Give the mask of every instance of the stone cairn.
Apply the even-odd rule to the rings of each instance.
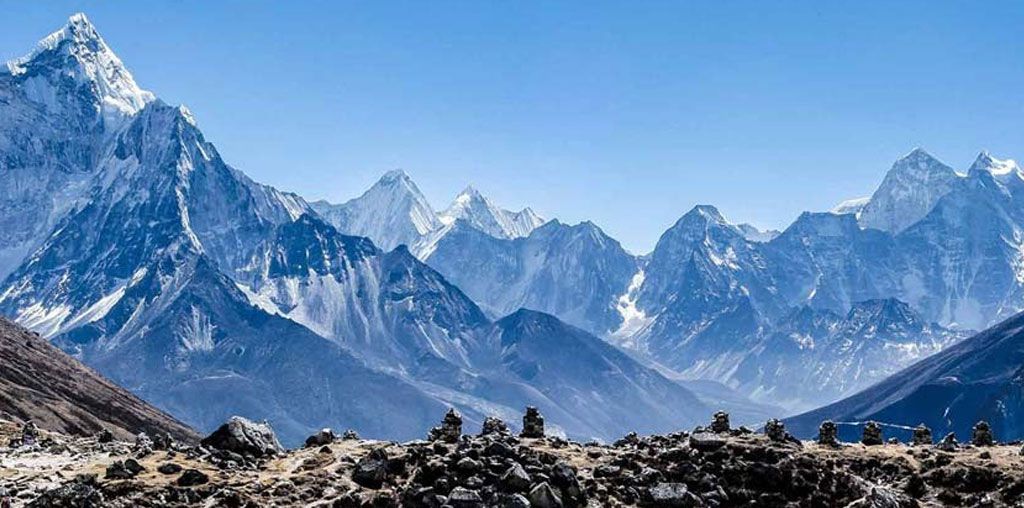
[[[510,433],[507,425],[504,421],[496,417],[490,416],[485,418],[482,425],[481,436],[488,435],[506,435]]]
[[[526,438],[542,438],[545,436],[544,419],[537,408],[529,405],[523,418],[523,427],[520,436]]]
[[[995,442],[991,427],[987,421],[982,420],[975,424],[972,430],[972,435],[971,444],[978,447],[987,446],[993,446]]]
[[[950,432],[936,445],[936,449],[937,448],[944,451],[955,451],[959,445],[954,433]]]
[[[718,433],[728,433],[731,429],[730,425],[729,414],[724,411],[718,411],[713,416],[713,420],[710,426],[711,432]]]
[[[444,417],[441,426],[432,428],[429,434],[429,441],[439,441],[447,443],[455,443],[459,441],[462,435],[462,417],[454,408],[450,408]]]
[[[39,441],[39,431],[36,425],[31,421],[27,421],[22,428],[22,433],[21,442],[22,446],[31,446],[37,444]]]
[[[819,426],[818,444],[820,445],[832,447],[839,447],[840,445],[837,435],[838,431],[836,424],[830,420],[826,420]]]
[[[152,439],[145,432],[141,432],[136,436],[133,448],[133,450],[138,457],[144,457],[152,453],[154,446]]]
[[[912,444],[916,446],[933,445],[933,436],[930,428],[929,428],[922,423],[913,429]]]
[[[169,451],[174,450],[176,444],[174,438],[168,433],[164,433],[162,434],[157,434],[153,441],[152,445],[154,450],[158,450]]]
[[[98,443],[110,443],[114,441],[115,437],[111,431],[107,429],[103,429],[98,432],[95,437]]]
[[[767,421],[764,428],[765,434],[771,442],[783,442],[787,440],[787,435],[784,423],[777,419],[773,418]]]
[[[876,422],[870,421],[864,426],[861,443],[867,446],[875,446],[884,444],[881,426]]]

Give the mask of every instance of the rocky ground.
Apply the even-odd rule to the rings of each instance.
[[[203,506],[471,507],[724,506],[840,506],[863,507],[960,506],[1024,506],[1024,462],[1019,445],[949,446],[893,444],[843,444],[837,447],[793,440],[779,427],[769,425],[769,435],[729,428],[721,419],[707,429],[644,437],[630,435],[611,445],[571,442],[543,436],[543,420],[525,424],[529,438],[511,434],[499,420],[488,420],[483,435],[462,435],[458,416],[450,413],[427,440],[403,443],[362,440],[350,433],[339,436],[327,431],[311,437],[306,448],[284,452],[268,427],[237,418],[197,445],[184,445],[160,438],[122,442],[104,434],[85,438],[22,430],[22,426],[0,422],[0,495],[14,506],[54,507]]]

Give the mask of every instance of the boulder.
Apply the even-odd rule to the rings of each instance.
[[[527,496],[531,507],[536,508],[563,508],[564,505],[560,497],[551,487],[547,482],[541,482],[533,487]]]
[[[482,499],[478,493],[463,487],[455,487],[450,493],[446,501],[446,506],[450,506],[453,508],[482,508],[485,506]]]
[[[527,498],[520,494],[510,494],[501,496],[497,505],[500,508],[531,508],[531,504]]]
[[[119,460],[112,463],[105,469],[105,479],[124,480],[133,478],[145,470],[135,459],[128,459],[123,461]]]
[[[95,507],[105,506],[103,494],[97,487],[94,481],[75,481],[44,492],[31,502],[28,506],[34,508]]]
[[[722,447],[726,444],[726,439],[716,434],[708,432],[698,432],[690,435],[689,440],[690,447],[701,452],[707,452],[716,450]]]
[[[502,489],[508,492],[524,492],[528,491],[531,485],[531,477],[519,463],[515,463],[504,472],[500,478],[500,485]]]
[[[703,504],[700,498],[689,491],[686,485],[681,483],[660,483],[648,489],[648,497],[645,506],[658,507],[686,508],[702,506]]]
[[[337,439],[332,429],[328,428],[325,428],[308,437],[305,441],[305,447],[310,448],[320,446],[328,445],[332,443]]]
[[[559,489],[563,503],[569,506],[582,506],[586,504],[586,497],[582,486],[578,479],[576,472],[568,463],[563,461],[555,464],[552,468],[550,474],[550,480],[552,485]]]
[[[388,457],[385,449],[381,447],[372,450],[358,461],[352,473],[352,478],[354,482],[364,487],[374,489],[379,489],[387,479],[388,475]]]
[[[170,475],[180,473],[183,469],[181,465],[174,463],[165,463],[160,465],[157,469],[158,472],[165,475]]]
[[[188,487],[202,485],[209,482],[209,477],[204,473],[195,469],[189,469],[184,471],[180,477],[176,480],[176,484],[181,487]]]
[[[200,442],[203,446],[236,453],[257,458],[275,455],[284,451],[276,437],[271,426],[267,422],[256,423],[242,417],[235,416]]]

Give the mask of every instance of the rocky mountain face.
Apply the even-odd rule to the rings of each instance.
[[[105,138],[118,129],[127,117],[137,112],[155,98],[139,88],[119,60],[83,16],[72,17],[66,27],[44,39],[30,55],[0,67],[0,108],[3,120],[0,124],[0,231],[0,279],[10,273],[43,239],[63,213],[73,206],[87,187]]]
[[[280,226],[278,236],[261,250],[260,261],[251,264],[257,277],[239,279],[250,288],[252,300],[271,314],[286,316],[351,351],[374,367],[400,375],[424,390],[463,408],[471,420],[478,421],[488,411],[509,414],[526,404],[546,407],[558,427],[567,434],[606,438],[616,429],[628,424],[642,428],[670,428],[678,422],[689,420],[685,409],[705,407],[690,391],[630,358],[603,341],[545,314],[521,311],[493,323],[468,297],[402,247],[387,253],[378,250],[366,239],[344,236],[313,216],[303,216],[297,222]],[[622,390],[622,397],[594,396]]]
[[[859,220],[864,227],[876,229],[893,233],[898,233],[925,217],[940,199],[951,190],[960,177],[952,168],[942,163],[923,150],[915,149],[909,154],[899,159],[887,174],[880,186],[860,210]]]
[[[839,422],[863,422],[871,420],[902,426],[912,426],[922,422],[940,435],[953,431],[962,440],[971,435],[972,427],[980,420],[987,421],[1000,440],[1014,440],[1024,438],[1024,398],[1022,392],[1024,357],[1023,337],[1024,316],[1017,315],[994,327],[920,361],[877,384],[835,403],[792,418],[786,422],[801,436],[811,436],[820,421],[827,418]]]
[[[500,316],[522,308],[537,310],[553,314],[565,321],[597,334],[602,334],[620,327],[623,319],[615,304],[616,298],[625,292],[638,266],[637,260],[596,226],[588,222],[572,226],[553,220],[533,230],[529,235],[513,239],[496,238],[459,219],[435,246],[425,261],[462,289],[492,315]]]
[[[169,434],[180,440],[196,442],[199,436],[190,428],[111,382],[62,352],[37,335],[4,319],[0,318],[0,386],[0,414],[4,419],[33,423],[50,431],[83,436],[90,436],[104,429],[123,439],[145,432],[153,436]]]
[[[966,337],[964,332],[955,331],[925,321],[906,304],[894,299],[859,301],[844,316],[829,310],[819,310],[806,306],[794,311],[764,334],[748,356],[743,359],[732,376],[743,393],[760,392],[764,399],[779,401],[789,407],[816,407],[856,392],[884,379],[909,363],[936,353]]]
[[[526,405],[545,407],[557,432],[579,437],[608,439],[633,424],[660,431],[690,420],[690,411],[706,409],[687,389],[588,334],[544,315],[544,326],[517,328],[515,343],[503,343],[505,321],[494,322],[457,288],[401,246],[385,253],[367,239],[341,234],[300,198],[254,182],[224,162],[188,110],[152,99],[94,136],[82,193],[0,287],[0,312],[37,331],[115,381],[197,428],[207,429],[233,414],[271,420],[287,443],[294,443],[318,424],[352,427],[373,436],[406,438],[421,434],[431,415],[445,406],[456,406],[476,423],[486,414],[508,414]],[[101,95],[78,94],[61,98],[60,109],[102,109],[118,86],[90,83]],[[85,49],[101,48],[97,33],[78,15],[59,33],[82,30]],[[408,178],[396,173],[376,193],[406,185]],[[597,393],[614,389],[622,396],[599,402]],[[555,347],[590,353],[578,355],[556,352]],[[36,65],[30,56],[16,65],[30,68]],[[561,398],[562,390],[578,394],[575,398]]]

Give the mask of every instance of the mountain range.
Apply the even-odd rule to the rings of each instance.
[[[26,210],[12,221],[32,218],[37,222],[11,250],[29,252],[11,267],[0,291],[0,312],[39,333],[120,384],[200,430],[209,430],[234,414],[270,419],[286,441],[293,444],[325,424],[390,438],[420,437],[448,405],[458,407],[471,423],[493,413],[510,418],[528,404],[543,407],[557,431],[578,437],[611,439],[628,429],[667,430],[709,410],[691,391],[594,336],[545,315],[519,311],[499,320],[485,315],[471,299],[400,245],[385,251],[366,238],[344,235],[302,198],[254,182],[224,161],[186,108],[168,105],[136,86],[129,73],[85,17],[78,14],[28,56],[10,64],[0,76],[0,119],[14,119],[4,127],[4,174],[37,174],[64,185],[69,164],[82,183],[64,194],[19,203]],[[37,134],[55,145],[78,136],[89,152],[69,163],[59,148],[34,152],[32,118],[75,112],[79,121],[46,123]],[[1,194],[14,203],[19,196],[20,180],[3,178]],[[448,215],[471,221],[479,210],[473,201]],[[528,214],[504,216],[512,232],[530,222]],[[402,185],[402,174],[389,174],[390,184]],[[485,213],[500,210],[483,200]]]
[[[961,174],[918,148],[895,162],[872,197],[852,200],[829,212],[806,212],[782,232],[762,232],[747,224],[733,225],[713,206],[698,205],[664,233],[651,254],[632,255],[592,223],[565,225],[554,219],[524,236],[510,238],[458,220],[415,241],[413,252],[476,300],[487,314],[498,316],[520,306],[550,313],[622,347],[629,348],[689,378],[717,380],[757,400],[800,411],[839,399],[1024,308],[1020,276],[1024,250],[1020,190],[1024,180],[1016,163],[983,153]],[[871,346],[836,346],[843,316],[859,311],[885,300],[900,311],[869,313],[878,320],[857,330],[892,328],[897,334],[846,334],[850,341],[871,337]],[[837,329],[824,333],[810,323],[794,323],[792,318],[805,308],[823,315]],[[783,379],[820,379],[831,371],[830,383],[778,383]],[[855,373],[848,378],[837,365],[851,366]]]
[[[38,333],[110,379],[199,430],[209,430],[233,414],[269,419],[290,444],[325,424],[387,438],[420,437],[446,406],[456,406],[472,424],[491,414],[513,419],[525,405],[540,406],[558,431],[577,438],[612,439],[628,431],[666,432],[695,423],[718,405],[752,421],[774,413],[806,411],[855,394],[916,363],[967,350],[965,338],[1024,309],[1024,174],[1016,163],[983,154],[962,174],[918,148],[896,161],[872,196],[844,202],[829,212],[805,212],[781,232],[730,223],[715,206],[697,205],[663,233],[652,252],[637,256],[591,222],[572,224],[542,218],[529,208],[512,213],[469,186],[438,213],[404,171],[389,171],[365,193],[343,204],[314,202],[254,181],[226,162],[185,106],[171,106],[142,89],[85,16],[78,14],[26,56],[0,68],[0,250],[0,313]]]

